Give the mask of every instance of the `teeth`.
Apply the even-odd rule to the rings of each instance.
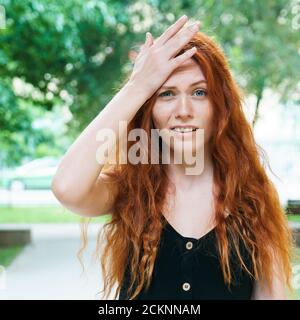
[[[196,128],[184,128],[174,127],[176,128],[172,128],[172,130],[179,132],[189,132],[196,131]]]

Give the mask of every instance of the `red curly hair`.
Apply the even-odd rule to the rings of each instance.
[[[233,279],[230,262],[230,254],[236,254],[242,267],[256,280],[266,281],[271,289],[274,253],[278,259],[287,286],[291,289],[291,262],[294,245],[291,231],[289,227],[286,215],[280,204],[278,193],[266,173],[264,160],[261,162],[260,156],[267,162],[263,149],[256,144],[251,126],[246,119],[242,109],[242,95],[230,72],[229,65],[223,51],[211,37],[199,31],[177,55],[195,46],[197,51],[192,58],[199,64],[207,82],[207,91],[214,110],[214,125],[210,143],[215,185],[214,202],[217,226],[216,231],[220,262],[225,282],[229,287]],[[119,294],[127,263],[132,276],[129,291],[136,285],[130,299],[134,299],[144,287],[149,288],[162,230],[164,226],[162,216],[170,184],[166,172],[166,164],[151,164],[150,158],[148,164],[118,164],[113,166],[113,170],[106,170],[107,166],[103,169],[118,186],[118,192],[111,215],[111,220],[105,224],[98,236],[96,250],[99,254],[104,282],[103,292],[110,294],[113,284],[118,284],[115,297]],[[149,146],[151,142],[151,112],[157,96],[157,92],[146,101],[129,124],[128,129],[143,128],[148,134]],[[238,241],[242,241],[251,257],[253,268],[248,270],[239,250]],[[86,247],[86,228],[82,228],[83,245],[80,252]],[[230,213],[228,217],[224,216],[225,211]],[[133,143],[128,142],[128,150]],[[99,248],[104,245],[103,251]]]

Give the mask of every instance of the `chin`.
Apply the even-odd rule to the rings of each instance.
[[[170,158],[174,158],[174,164],[176,158],[177,160],[176,164],[181,164],[185,162],[191,164],[197,159],[195,158],[199,159],[197,161],[204,158],[203,148],[199,148],[193,147],[191,143],[186,143],[182,149],[181,147],[173,148],[172,146],[168,146],[167,149],[169,150],[170,154]]]

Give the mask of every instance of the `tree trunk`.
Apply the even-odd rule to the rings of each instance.
[[[254,117],[252,121],[252,128],[254,128],[255,124],[259,117],[259,108],[260,102],[262,98],[263,92],[263,88],[261,88],[261,89],[257,95],[257,99],[255,109]]]

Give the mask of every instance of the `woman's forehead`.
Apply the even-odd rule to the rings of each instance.
[[[183,63],[172,72],[167,79],[163,85],[168,86],[173,86],[174,82],[180,81],[183,79],[193,78],[193,80],[205,80],[205,78],[199,65],[199,64],[192,59],[189,59]]]

